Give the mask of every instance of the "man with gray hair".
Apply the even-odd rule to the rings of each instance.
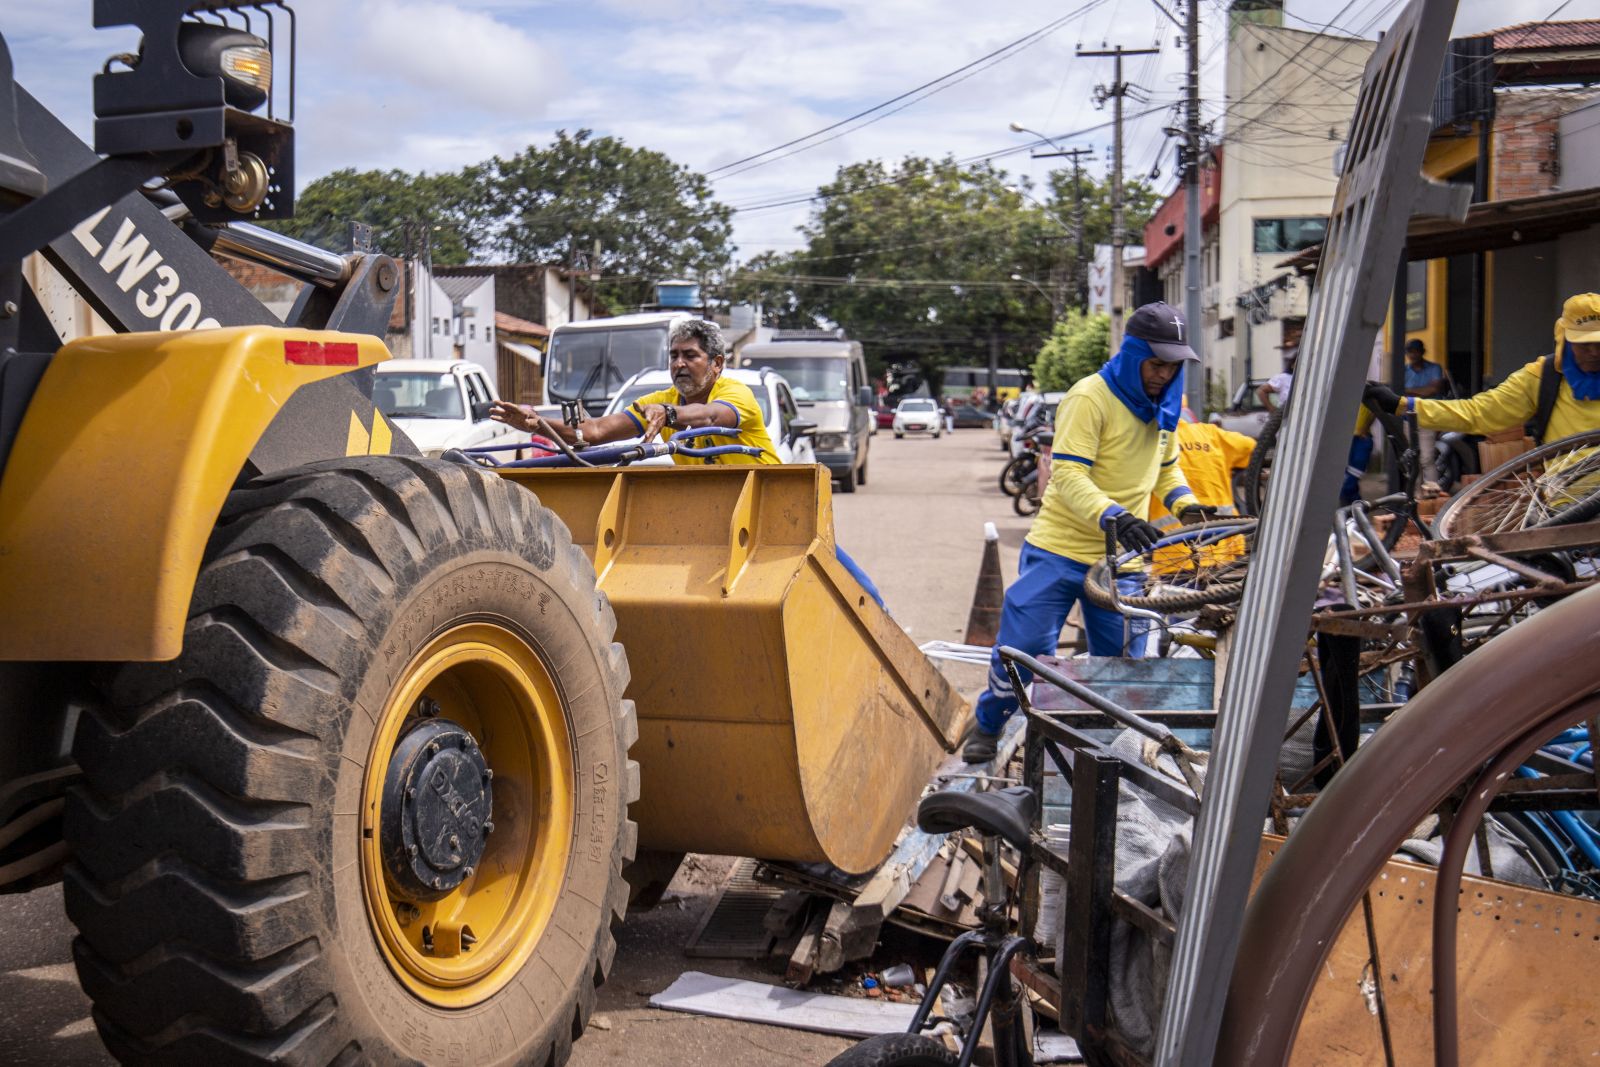
[[[760,455],[727,454],[698,459],[680,454],[672,456],[676,464],[780,464],[752,389],[742,383],[722,377],[727,346],[718,326],[704,319],[680,320],[669,336],[669,368],[675,387],[642,396],[622,412],[582,421],[576,429],[560,424],[549,424],[567,443],[581,447],[639,436],[648,441],[659,433],[669,439],[676,430],[714,426],[736,428],[740,432],[731,442],[760,448]],[[533,409],[498,400],[491,409],[491,418],[521,430],[533,432]],[[881,607],[883,599],[873,582],[842,548],[836,545],[837,558]]]
[[[727,347],[718,325],[703,319],[686,319],[674,326],[669,338],[669,368],[674,387],[643,395],[622,412],[581,421],[577,427],[550,425],[568,444],[581,446],[611,442],[641,435],[647,442],[659,435],[668,440],[678,430],[716,426],[738,429],[738,437],[716,442],[752,446],[762,451],[756,456],[733,453],[701,458],[674,454],[673,461],[679,464],[775,464],[780,462],[752,389],[740,382],[722,377]],[[533,432],[532,410],[500,400],[491,407],[491,418],[521,430]]]

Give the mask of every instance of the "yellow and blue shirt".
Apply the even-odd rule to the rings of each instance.
[[[706,437],[693,442],[697,448],[728,444],[752,446],[762,450],[758,457],[732,453],[709,457],[673,456],[673,463],[683,465],[730,465],[777,464],[781,462],[768,433],[755,396],[749,386],[726,377],[719,377],[713,384],[707,404],[724,404],[736,413],[738,437]],[[677,389],[668,388],[641,396],[625,411],[642,433],[645,427],[642,408],[651,404],[685,404]],[[670,440],[675,430],[663,428],[662,439]]]
[[[1401,412],[1413,401],[1419,425],[1428,429],[1474,433],[1490,433],[1523,425],[1537,413],[1543,360],[1534,360],[1510,375],[1498,386],[1467,399],[1447,400],[1412,398],[1402,401]],[[1564,373],[1543,439],[1548,442],[1600,428],[1600,400],[1581,400],[1575,395],[1571,384]],[[1563,352],[1556,359],[1554,370],[1565,372],[1564,361],[1567,354]]]
[[[1152,493],[1172,511],[1196,502],[1178,466],[1179,447],[1176,433],[1161,430],[1157,420],[1145,421],[1134,415],[1098,373],[1077,381],[1058,408],[1050,474],[1039,512],[1025,540],[1037,547],[1087,565],[1106,555],[1105,522],[1124,510],[1147,520]]]

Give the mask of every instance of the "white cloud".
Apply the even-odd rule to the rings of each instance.
[[[361,60],[366,71],[383,79],[422,88],[442,107],[465,104],[472,109],[533,117],[542,112],[559,78],[555,55],[527,33],[504,20],[460,5],[432,0],[365,0],[345,23],[339,44]]]
[[[975,59],[1065,13],[1058,0],[1022,0],[976,9],[969,0],[602,0],[576,5],[552,0],[300,0],[298,168],[302,184],[339,167],[447,170],[547,141],[556,129],[585,127],[654,149],[701,172],[811,132]],[[1110,62],[1075,58],[1076,46],[1162,44],[1161,56],[1127,61],[1124,75],[1165,103],[1179,96],[1184,62],[1172,25],[1146,0],[1106,3],[1021,54],[864,128],[714,186],[723,202],[745,205],[810,195],[845,163],[874,157],[891,164],[907,154],[966,157],[1027,142],[1006,129],[1012,119],[1057,137],[1107,120],[1091,103],[1092,87],[1111,78]],[[128,31],[93,31],[90,0],[58,0],[52,4],[10,5],[3,28],[17,61],[18,77],[78,132],[90,130],[90,79],[106,55],[129,47]],[[746,256],[767,247],[793,247],[793,230],[808,214],[804,204],[736,215],[736,235]],[[1455,34],[1549,17],[1561,0],[1461,0]],[[1171,182],[1171,151],[1162,149],[1167,113],[1129,122],[1125,172],[1142,177],[1158,159]],[[1210,58],[1203,84],[1208,116],[1221,113],[1223,10],[1203,3],[1202,50]],[[1321,0],[1288,0],[1290,26],[1320,26],[1333,9]],[[1009,172],[1041,179],[1056,164],[1022,154],[999,161]],[[1092,172],[1104,173],[1110,136],[1101,130],[1070,141],[1096,149]],[[1600,15],[1600,0],[1573,0],[1554,17],[1568,19]],[[1388,6],[1387,24],[1401,4],[1377,0],[1352,7],[1362,21]]]

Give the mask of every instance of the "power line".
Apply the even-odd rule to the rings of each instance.
[[[967,166],[975,163],[995,160],[1015,155],[1047,143],[1042,139],[994,151],[958,159],[954,161],[958,166]],[[830,194],[817,193],[730,209],[737,213],[742,213],[795,205],[828,199]],[[913,179],[918,175],[902,175],[850,189],[848,193],[853,193],[886,186],[902,184]],[[1068,140],[1111,127],[1114,123],[1110,120],[1088,127],[1058,135],[1052,140]],[[1169,105],[1163,104],[1126,116],[1124,120],[1140,118],[1164,110]]]
[[[1074,19],[1103,4],[1107,0],[1091,0],[1077,9],[964,65],[878,104],[807,134],[707,171],[707,176],[717,175],[734,169],[839,129],[958,76],[997,57],[1009,58],[1008,53],[1021,49],[1047,36]]]

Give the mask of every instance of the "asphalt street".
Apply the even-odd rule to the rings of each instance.
[[[1016,516],[996,485],[1003,456],[996,435],[988,429],[966,429],[935,440],[921,436],[897,441],[885,430],[871,441],[868,482],[854,494],[834,496],[836,538],[877,583],[891,612],[919,644],[934,639],[961,641],[980,560],[984,521],[995,521],[1000,531],[1002,564],[1009,581],[1028,521]],[[686,1065],[822,1064],[849,1044],[844,1040],[784,1029],[656,1011],[645,1006],[648,998],[688,968],[776,983],[779,975],[765,966],[686,958],[682,952],[730,862],[716,857],[691,857],[660,906],[628,916],[611,981],[601,991],[597,1023],[573,1050],[574,1067],[627,1063],[636,1067],[680,1067]],[[113,1063],[96,1036],[87,999],[78,989],[70,955],[71,926],[63,912],[59,886],[0,900],[0,1065],[62,1065],[96,1067]],[[951,672],[953,680],[969,693],[982,681],[982,670],[970,667]]]

